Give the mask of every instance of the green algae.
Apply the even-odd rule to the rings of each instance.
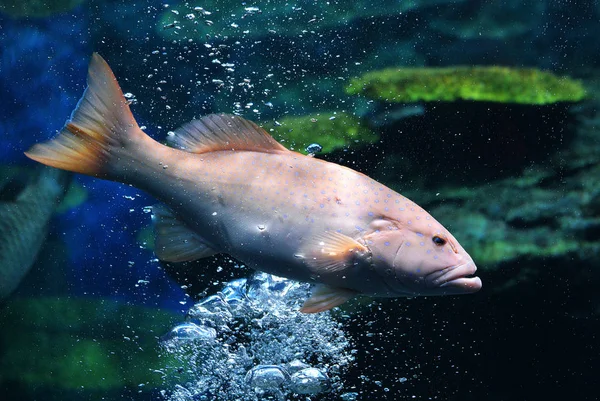
[[[586,91],[581,81],[555,75],[549,72],[531,68],[515,68],[496,66],[482,66],[476,67],[458,66],[456,67],[430,68],[393,68],[370,72],[352,80],[345,89],[347,94],[355,95],[359,94],[371,99],[403,103],[423,101],[443,101],[450,102],[461,100],[540,105],[562,102],[575,102],[583,100],[586,96]]]
[[[265,126],[275,138],[288,148],[306,153],[304,149],[311,144],[316,143],[323,147],[321,153],[329,153],[335,150],[362,144],[374,143],[379,140],[379,136],[368,128],[360,118],[344,112],[324,112],[321,113],[303,116],[289,116],[278,120],[279,124]]]
[[[22,387],[44,387],[52,389],[98,391],[127,388],[137,388],[141,384],[151,388],[163,385],[162,376],[152,372],[166,365],[159,355],[157,337],[167,332],[180,317],[172,313],[155,309],[127,305],[110,300],[43,297],[16,299],[7,303],[0,311],[0,320],[4,327],[11,329],[0,331],[0,347],[4,350],[0,355],[0,385],[8,383],[20,383]]]

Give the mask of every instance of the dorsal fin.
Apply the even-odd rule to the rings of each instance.
[[[173,135],[168,138],[169,145],[193,153],[203,153],[227,150],[250,150],[263,152],[288,151],[285,147],[280,144],[263,129],[252,122],[238,116],[225,114],[210,114],[198,120],[192,120],[176,130]]]

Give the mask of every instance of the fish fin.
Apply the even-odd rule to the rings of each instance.
[[[155,238],[155,252],[159,259],[170,262],[182,262],[195,260],[211,256],[218,252],[207,246],[197,234],[192,231],[176,218],[169,209],[162,205],[154,205],[152,208],[152,219],[154,224]]]
[[[204,153],[216,151],[247,150],[264,152],[289,151],[280,144],[262,128],[250,121],[238,116],[225,114],[210,114],[198,120],[193,120],[180,127],[167,140],[170,146],[193,153]]]
[[[299,311],[303,313],[316,313],[329,310],[346,302],[359,294],[357,291],[343,288],[329,286],[322,284],[318,284],[313,289],[311,296],[303,305]]]
[[[110,169],[124,158],[125,152],[135,150],[136,139],[147,138],[146,134],[140,129],[131,112],[129,106],[113,73],[104,59],[98,54],[94,52],[89,65],[87,79],[87,87],[68,121],[56,137],[48,142],[34,145],[25,155],[30,158],[44,164],[61,169],[104,178],[113,179]]]
[[[365,255],[369,252],[368,248],[352,238],[343,234],[333,231],[329,231],[322,234],[316,235],[309,240],[300,251],[307,263],[320,271],[337,272],[342,270],[352,265],[355,258]]]

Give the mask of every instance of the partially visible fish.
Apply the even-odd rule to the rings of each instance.
[[[423,209],[408,199],[364,175],[348,168],[289,151],[254,123],[234,115],[210,115],[183,125],[170,138],[173,147],[167,147],[153,140],[140,129],[109,66],[98,54],[93,54],[88,73],[88,86],[71,117],[57,137],[26,152],[28,157],[54,167],[133,185],[149,193],[164,203],[153,208],[156,235],[155,250],[160,259],[173,262],[194,260],[220,253],[228,253],[255,269],[285,277],[318,284],[300,311],[311,313],[330,309],[360,294],[387,297],[473,293],[481,289],[481,279],[472,276],[476,269],[473,260],[449,232]]]
[[[46,237],[48,224],[57,206],[63,199],[72,177],[70,173],[50,167],[42,167],[27,183],[16,188],[11,185],[7,185],[0,190],[0,301],[6,298],[14,291],[33,264]]]

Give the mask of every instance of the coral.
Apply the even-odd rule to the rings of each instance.
[[[81,4],[85,0],[67,0],[57,1],[35,0],[22,1],[20,0],[0,0],[0,12],[16,18],[30,17],[39,18],[47,17],[71,10]]]
[[[438,68],[393,68],[367,73],[360,77],[353,79],[346,89],[347,94],[361,94],[368,98],[394,102],[445,101],[468,100],[539,105],[561,102],[576,102],[586,98],[586,90],[581,82],[567,77],[560,77],[548,72],[530,68],[515,68],[495,66],[457,66]]]
[[[328,153],[338,149],[362,143],[374,143],[379,139],[378,135],[367,128],[359,118],[344,112],[325,112],[312,115],[285,117],[280,120],[278,125],[264,127],[270,130],[271,134],[287,147],[297,151],[304,151],[306,147],[314,143],[319,144],[322,148],[321,153]]]

